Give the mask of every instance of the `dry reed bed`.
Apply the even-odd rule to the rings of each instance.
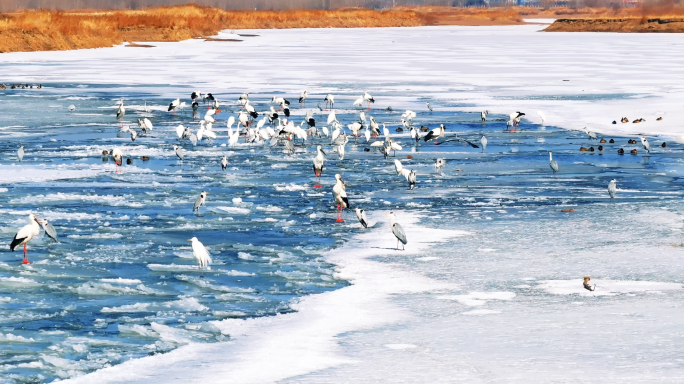
[[[66,50],[84,48],[93,48],[110,46],[128,41],[178,41],[203,36],[213,35],[224,29],[316,28],[339,27],[402,27],[426,25],[425,17],[416,11],[407,9],[384,11],[356,9],[329,11],[307,10],[279,11],[229,11],[213,8],[189,5],[174,7],[161,7],[138,11],[86,12],[65,12],[41,10],[20,12],[11,14],[0,14],[0,52]]]

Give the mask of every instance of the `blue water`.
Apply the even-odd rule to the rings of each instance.
[[[490,142],[485,152],[457,142],[415,144],[406,133],[395,133],[402,111],[363,110],[388,127],[405,149],[395,156],[419,174],[417,188],[409,192],[405,180],[395,174],[392,156],[387,160],[376,150],[366,151],[365,137],[348,143],[345,160],[339,161],[327,139],[309,139],[306,144],[297,143],[291,156],[281,147],[242,144],[228,148],[224,122],[240,110],[236,100],[241,92],[214,95],[224,102],[215,127],[219,139],[194,146],[183,140],[187,158],[180,163],[171,146],[178,143],[174,128],[181,123],[195,131],[198,125],[187,110],[175,116],[165,111],[170,99],[160,96],[161,86],[47,84],[43,90],[8,90],[0,94],[5,111],[0,129],[7,139],[0,142],[0,171],[21,169],[23,173],[64,171],[63,178],[17,183],[4,180],[0,194],[0,223],[5,251],[0,255],[0,371],[6,382],[46,382],[75,376],[131,359],[169,351],[189,342],[214,342],[230,340],[208,321],[289,313],[296,298],[347,286],[348,282],[335,278],[335,268],[320,257],[360,230],[352,212],[345,213],[346,223],[337,224],[331,192],[335,173],[343,174],[351,203],[369,211],[390,209],[422,211],[445,227],[464,222],[473,229],[513,218],[524,223],[536,219],[530,212],[544,209],[561,222],[568,216],[558,210],[600,207],[610,204],[647,204],[681,200],[682,145],[672,142],[663,150],[652,138],[653,156],[645,155],[641,145],[628,145],[625,137],[614,137],[616,144],[591,142],[583,132],[571,132],[523,121],[516,133],[506,131],[505,117],[491,115],[489,123],[481,124],[479,113],[456,113],[450,110],[425,111],[423,99],[413,101],[417,124],[433,128],[444,122],[450,132],[477,143],[484,133]],[[22,253],[6,251],[15,231],[26,223],[29,212],[51,221],[61,238],[57,244],[42,235],[29,244],[30,266],[21,265]],[[206,245],[214,260],[210,270],[198,271],[187,239],[194,236]],[[316,189],[311,166],[315,145],[323,145],[328,155],[320,189]],[[119,134],[120,123],[137,129],[137,118],[148,116],[156,128],[132,142],[128,133]],[[112,160],[100,153],[118,146],[133,163],[116,172]],[[344,126],[358,119],[358,111],[339,101],[337,115]],[[267,110],[272,94],[249,95],[258,112]],[[611,178],[619,179],[619,201],[611,203],[605,188]],[[199,215],[192,214],[192,204],[202,190],[210,194]],[[128,108],[123,124],[116,121],[115,100],[123,98]],[[548,166],[548,149],[553,151],[562,171],[554,176]],[[318,111],[313,100],[309,105],[321,127],[328,113]],[[303,117],[292,94],[293,121],[298,125]],[[448,159],[440,175],[432,167],[436,158]],[[605,146],[604,151],[578,152],[579,146]],[[16,161],[17,146],[25,145],[24,162]],[[619,148],[639,150],[638,155],[617,155]],[[149,113],[134,109],[145,101],[154,109]],[[219,159],[228,155],[229,168],[222,172]],[[179,95],[189,102],[190,89],[180,89]],[[493,214],[481,216],[481,207],[490,207]],[[497,218],[495,212],[506,212],[506,218]]]

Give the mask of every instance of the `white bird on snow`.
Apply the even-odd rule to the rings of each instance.
[[[397,250],[399,250],[398,247],[400,241],[402,244],[402,250],[404,250],[404,247],[407,243],[407,238],[405,233],[401,225],[397,221],[396,216],[391,212],[389,213],[390,219],[390,226],[393,233],[397,240]]]
[[[355,208],[356,215],[361,225],[365,228],[367,228],[368,224],[366,223],[368,223],[365,212],[364,210],[357,207],[358,208]]]

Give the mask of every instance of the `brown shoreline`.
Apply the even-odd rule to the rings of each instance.
[[[606,32],[629,33],[680,33],[684,32],[684,17],[652,17],[644,16],[640,18],[611,18],[589,19],[558,19],[543,31],[547,32]]]
[[[606,8],[550,8],[546,9],[521,7],[495,8],[409,7],[400,7],[382,11],[356,8],[333,10],[241,11],[228,11],[216,8],[185,5],[170,7],[159,7],[142,10],[120,11],[71,11],[67,12],[40,10],[0,14],[0,52],[69,50],[76,49],[109,47],[127,42],[170,42],[215,35],[222,30],[313,28],[355,28],[457,25],[473,26],[510,25],[525,24],[522,18],[563,18],[545,30],[549,31],[605,31],[636,32],[644,31],[681,32],[684,24],[677,22],[661,22],[674,17],[684,18],[684,12],[680,8],[657,11],[647,10],[656,16],[646,18],[645,24],[642,15],[646,10],[633,8],[617,10]],[[619,22],[605,21],[609,19],[625,19]],[[648,21],[661,16],[661,21]]]

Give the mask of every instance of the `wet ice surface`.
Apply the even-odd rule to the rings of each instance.
[[[6,249],[16,229],[25,224],[29,211],[52,221],[62,240],[54,246],[42,235],[30,245],[31,266],[20,266],[21,254],[5,252],[0,259],[0,379],[9,382],[42,382],[77,376],[111,365],[121,370],[101,370],[81,382],[180,382],[202,378],[203,382],[244,381],[259,382],[287,379],[294,382],[407,381],[530,382],[599,377],[629,382],[676,381],[683,376],[679,344],[681,284],[682,144],[651,135],[652,155],[620,135],[601,152],[578,152],[579,146],[599,146],[580,132],[540,126],[535,111],[539,105],[565,127],[575,127],[572,110],[584,109],[605,123],[626,114],[656,113],[650,98],[663,76],[652,72],[648,87],[633,87],[610,76],[629,78],[608,60],[601,66],[583,64],[567,89],[535,88],[518,80],[541,60],[564,60],[559,54],[534,57],[524,53],[491,62],[480,72],[479,62],[503,55],[490,45],[521,38],[565,42],[566,35],[501,34],[460,29],[478,51],[468,56],[450,48],[470,64],[441,69],[438,57],[452,65],[438,38],[451,37],[452,28],[384,29],[363,50],[363,57],[376,50],[377,72],[364,65],[281,59],[302,56],[316,40],[296,40],[298,31],[281,31],[252,42],[265,57],[229,63],[242,75],[237,79],[222,65],[198,67],[185,56],[186,49],[224,63],[239,57],[240,46],[203,46],[194,40],[143,51],[121,48],[50,54],[65,61],[3,64],[3,71],[30,81],[36,76],[47,88],[0,93],[5,110],[0,147],[0,224]],[[341,163],[326,141],[320,141],[328,154],[321,190],[315,189],[311,169],[314,145],[298,146],[294,155],[260,146],[226,147],[225,119],[239,109],[233,101],[246,90],[259,112],[265,110],[272,95],[286,93],[294,104],[304,78],[311,82],[309,107],[323,126],[315,104],[328,90],[337,95],[338,116],[345,125],[358,118],[350,103],[366,88],[379,100],[368,114],[385,123],[405,149],[397,154],[407,168],[418,170],[417,190],[409,192],[390,161],[351,143]],[[376,302],[358,317],[369,324],[347,326],[347,306],[326,307],[327,299],[366,281],[358,276],[337,273],[347,257],[359,253],[352,246],[332,260],[323,256],[365,233],[383,241],[365,274],[381,280],[345,304],[360,301],[393,281],[410,286],[413,276],[428,276],[427,289],[388,290],[392,303]],[[173,154],[176,124],[198,127],[189,117],[164,113],[170,99],[198,90],[211,91],[227,104],[215,127],[219,140],[193,148],[186,142],[187,158],[182,165]],[[490,141],[485,153],[458,143],[413,145],[406,134],[395,134],[400,114],[407,107],[419,112],[415,123],[432,127],[445,122],[449,131],[476,142],[484,132]],[[371,232],[360,231],[350,211],[345,224],[336,224],[330,191],[334,173],[344,174],[352,204],[364,207],[375,225]],[[123,97],[129,109],[125,120],[134,125],[144,99],[152,108],[153,133],[132,143],[127,134],[117,138],[114,101]],[[492,114],[487,125],[479,122],[479,113],[464,113],[494,104],[507,112],[521,110],[529,114],[518,133],[505,132],[505,116]],[[392,208],[406,227],[410,242],[406,253],[388,251],[394,242],[382,215]],[[210,272],[197,271],[187,239],[196,235],[209,249],[215,261]],[[465,231],[447,242],[412,253],[417,238],[428,239],[429,228]],[[118,175],[111,160],[103,163],[101,151],[118,145],[135,162]],[[320,359],[323,341],[301,337],[332,328],[329,343],[342,346],[336,359]],[[612,86],[586,94],[576,79],[595,76],[600,67]],[[334,46],[339,55],[359,49],[364,32],[352,29]],[[312,308],[330,316],[319,329],[298,317]],[[669,36],[638,36],[644,49],[662,49]],[[593,39],[599,51],[622,36],[578,34],[578,39]],[[199,218],[191,213],[192,203],[202,189],[211,192]],[[430,43],[433,56],[415,55],[404,43]],[[545,80],[563,78],[568,72],[546,62]],[[618,200],[611,204],[605,188],[612,177],[618,179]],[[303,349],[277,358],[268,353],[283,345],[298,347]],[[624,55],[631,69],[651,60],[644,56]],[[548,166],[548,150],[552,150],[562,172],[554,176]],[[589,274],[597,287],[594,294],[583,289],[581,278]],[[323,30],[313,36],[326,43],[340,31]],[[184,82],[209,81],[199,86],[159,85],[182,78]],[[158,359],[136,365],[116,364],[149,355]],[[656,125],[628,125],[616,127],[644,133]],[[275,71],[266,58],[279,57],[286,71]],[[448,159],[441,175],[431,166],[438,157]],[[573,56],[583,44],[556,44]],[[274,54],[283,33],[294,40]],[[23,163],[15,161],[19,144],[27,146]],[[211,364],[197,364],[206,360],[192,351],[210,351]],[[617,155],[618,148],[638,149],[638,155]],[[218,160],[228,155],[229,169],[222,173]],[[120,85],[111,79],[125,78],[138,85]],[[293,106],[296,124],[305,113]],[[82,83],[50,83],[79,77]],[[3,61],[34,54],[3,55]],[[290,321],[284,333],[273,325]],[[87,64],[71,58],[73,53],[87,58]],[[436,109],[432,114],[424,106],[428,99]],[[97,84],[105,72],[110,84]],[[453,70],[463,71],[463,76],[447,76]],[[678,55],[671,46],[662,54]],[[165,66],[169,56],[178,66]],[[408,37],[395,46],[394,37]],[[273,370],[264,372],[266,358]]]
[[[8,381],[44,381],[72,377],[138,357],[165,352],[189,343],[209,343],[229,340],[231,336],[208,321],[288,313],[295,298],[342,287],[347,284],[320,255],[359,231],[351,212],[345,224],[336,224],[330,191],[333,173],[343,173],[352,203],[369,211],[371,222],[384,221],[372,212],[391,209],[424,215],[423,226],[472,232],[422,255],[382,257],[382,262],[399,263],[414,272],[458,285],[462,289],[395,298],[418,318],[447,322],[442,339],[417,333],[408,342],[399,336],[370,336],[382,353],[354,345],[355,334],[342,339],[352,357],[381,353],[392,368],[403,359],[395,354],[437,350],[461,359],[466,374],[486,366],[493,378],[528,369],[518,357],[525,352],[533,369],[550,369],[551,351],[566,360],[578,349],[576,365],[592,357],[592,343],[609,343],[614,335],[600,331],[627,316],[631,323],[613,331],[652,333],[666,324],[652,322],[653,309],[680,299],[678,250],[681,228],[681,144],[673,143],[663,150],[654,139],[652,155],[617,155],[617,148],[633,149],[624,136],[592,153],[578,153],[579,146],[599,146],[585,135],[523,121],[517,133],[508,132],[503,116],[491,116],[486,124],[479,122],[479,114],[424,110],[422,99],[410,102],[419,113],[416,121],[431,128],[444,121],[450,134],[478,142],[483,133],[490,141],[485,152],[456,142],[415,145],[405,132],[396,133],[400,113],[376,109],[364,112],[385,123],[405,149],[397,154],[406,167],[417,170],[419,183],[413,192],[395,172],[393,162],[374,150],[364,153],[365,139],[348,145],[346,159],[340,162],[326,139],[313,140],[329,152],[322,189],[314,189],[311,174],[312,143],[297,146],[293,156],[263,145],[221,146],[226,142],[225,119],[239,109],[235,102],[228,102],[215,125],[220,139],[193,147],[186,140],[187,159],[181,164],[172,153],[177,123],[197,127],[189,115],[174,116],[158,110],[167,101],[147,92],[144,97],[154,110],[149,114],[134,111],[143,101],[139,93],[68,86],[5,93],[16,113],[7,123],[14,137],[2,144],[1,172],[46,175],[32,182],[5,184],[0,222],[8,243],[14,229],[23,226],[30,211],[50,220],[60,233],[61,243],[52,245],[43,235],[31,243],[29,255],[34,264],[22,267],[19,253],[4,253],[0,266],[2,370]],[[143,115],[151,116],[155,130],[133,142],[119,131],[111,106],[116,98],[123,96],[130,107],[124,125]],[[209,248],[215,262],[210,271],[198,271],[187,239],[195,235]],[[117,174],[112,160],[104,161],[100,151],[119,146],[134,161]],[[561,327],[558,322],[575,323],[586,338],[569,338],[565,350],[539,336],[542,331],[561,340],[573,327]],[[198,217],[191,213],[192,202],[201,190],[210,191],[208,202]],[[580,277],[591,274],[598,287],[594,295],[582,290]],[[618,178],[618,201],[610,202],[605,187],[610,179]],[[624,340],[627,355],[615,355],[641,367],[632,357],[636,337]],[[362,364],[337,367],[342,375],[367,374]],[[357,119],[359,110],[341,109],[336,112],[343,124]],[[562,171],[554,176],[548,165],[548,149],[553,151]],[[266,110],[271,95],[251,95],[259,110]],[[16,162],[15,151],[20,143],[27,148],[23,163]],[[432,166],[438,157],[448,160],[440,175]],[[222,173],[218,159],[225,154],[229,159],[229,169]],[[653,352],[644,364],[666,364]],[[318,121],[324,121],[328,113],[313,109]],[[39,118],[25,111],[29,109],[45,110]],[[67,104],[76,104],[78,113],[66,112]],[[507,338],[516,347],[504,348],[499,345]],[[489,360],[502,359],[495,371]],[[221,95],[220,99],[235,100],[238,95]],[[643,286],[628,281],[655,282]],[[64,99],[78,94],[83,100]],[[56,169],[64,174],[53,179]],[[617,354],[612,347],[603,353]]]

